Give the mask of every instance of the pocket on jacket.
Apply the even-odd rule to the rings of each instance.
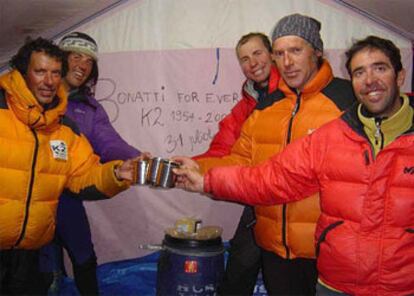
[[[318,257],[319,256],[320,246],[325,240],[328,233],[334,229],[338,226],[344,223],[345,222],[341,220],[331,224],[324,229],[318,239],[316,246],[316,257]]]

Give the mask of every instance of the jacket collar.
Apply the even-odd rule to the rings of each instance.
[[[272,65],[271,68],[268,84],[267,89],[267,94],[270,94],[274,92],[278,87],[280,76],[280,75],[275,65]],[[259,93],[255,88],[255,83],[253,80],[247,79],[244,83],[242,89],[243,94],[244,96],[248,96],[252,98],[257,101],[258,101],[259,97]]]
[[[99,105],[100,104],[95,101],[97,100],[93,100],[91,96],[88,95],[85,91],[86,90],[76,89],[75,90],[71,90],[69,93],[68,101],[71,102],[77,102],[82,103],[91,107],[94,109],[97,109]]]
[[[300,94],[305,100],[307,96],[316,94],[321,92],[329,83],[333,78],[333,74],[332,69],[328,61],[324,59],[322,64],[317,73],[311,80],[307,82],[304,88]],[[279,89],[288,97],[296,97],[297,96],[296,92],[289,87],[283,79],[281,79],[279,85]]]
[[[82,102],[87,103],[89,100],[88,96],[85,92],[84,90],[78,89],[72,89],[74,90],[70,90],[68,96],[68,100],[71,101]]]
[[[369,140],[364,130],[364,126],[358,116],[359,103],[355,102],[341,117],[342,121],[343,119],[349,127],[358,134]],[[411,127],[404,133],[407,133],[414,132],[414,118]],[[412,99],[408,98],[410,106],[410,107],[414,109],[414,102]],[[402,97],[406,97],[406,95],[402,94],[401,95]]]
[[[66,111],[67,101],[67,94],[65,89],[62,84],[59,86],[55,100],[53,103],[53,107],[46,110],[36,99],[28,88],[24,79],[18,70],[14,70],[5,74],[0,77],[0,86],[7,92],[6,99],[8,104],[18,119],[32,129],[37,130],[52,131],[56,129],[60,126],[60,120]]]

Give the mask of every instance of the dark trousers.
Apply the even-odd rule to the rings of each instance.
[[[251,207],[245,207],[234,236],[231,240],[230,243],[229,255],[226,267],[225,275],[218,288],[218,294],[222,296],[227,295],[236,295],[240,296],[247,295],[252,295],[254,290],[261,262],[260,248],[256,245],[254,237],[253,228],[255,221],[254,209]]]
[[[13,250],[0,250],[0,295],[46,295],[47,291],[52,279],[51,277],[43,277],[39,270],[39,259],[38,250],[24,250],[17,249]]]
[[[274,253],[262,250],[262,263],[264,283],[269,295],[315,295],[316,291],[316,285],[318,276],[316,266],[316,260],[312,259],[297,258],[295,259],[285,259],[279,256]]]
[[[349,295],[341,292],[337,292],[330,289],[324,286],[319,283],[317,283],[316,288],[316,296],[346,296]]]
[[[57,216],[55,240],[51,243],[41,249],[40,269],[48,273],[58,270],[63,269],[62,261],[62,246],[67,250],[72,263],[75,283],[81,295],[99,295],[99,290],[96,272],[97,261],[91,236],[91,232],[85,208],[82,201],[78,198],[64,193],[60,198],[57,210]]]

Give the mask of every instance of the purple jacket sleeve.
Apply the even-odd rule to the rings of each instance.
[[[110,122],[107,114],[103,107],[99,104],[97,104],[94,119],[94,126],[91,134],[88,138],[93,146],[94,150],[101,158],[101,162],[105,162],[117,159],[124,160],[135,157],[140,155],[140,151],[135,148],[127,143],[118,133],[114,128]]]

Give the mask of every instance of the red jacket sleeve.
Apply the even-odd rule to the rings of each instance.
[[[318,163],[321,156],[320,148],[313,149],[312,139],[312,135],[296,141],[291,144],[280,153],[274,156],[260,165],[251,167],[243,166],[217,167],[209,170],[204,177],[204,189],[206,193],[209,193],[222,200],[232,201],[252,205],[272,205],[296,201],[319,191],[319,185],[315,165],[315,155],[317,155]]]
[[[242,126],[245,121],[253,111],[255,107],[257,102],[253,98],[243,97],[233,108],[230,113],[224,119],[220,121],[219,126],[219,130],[212,140],[209,149],[205,153],[192,157],[195,159],[211,157],[219,157],[224,156],[230,154],[231,149],[234,144],[240,135]]]
[[[249,96],[242,91],[243,97],[233,108],[230,114],[225,117],[219,124],[219,129],[212,141],[208,150],[204,153],[193,157],[195,159],[214,157],[221,157],[230,154],[232,148],[236,141],[240,136],[242,127],[244,123],[256,107],[257,101],[253,98]],[[280,76],[278,70],[274,64],[271,69],[268,90],[269,94],[273,92],[277,89]]]

